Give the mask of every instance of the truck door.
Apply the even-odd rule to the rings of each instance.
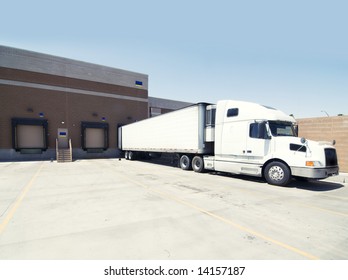
[[[233,161],[237,160],[238,161],[243,161],[247,159],[245,152],[247,148],[247,143],[248,127],[245,121],[239,121],[235,122],[232,122],[224,124],[222,136],[221,155],[225,160]]]
[[[256,121],[251,121],[249,124],[249,130],[247,140],[246,149],[244,152],[248,158],[249,162],[254,163],[263,163],[265,156],[270,153],[270,146],[271,140],[270,142],[271,137],[268,135],[266,122],[262,121],[258,122]]]

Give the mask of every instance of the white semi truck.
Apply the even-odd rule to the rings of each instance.
[[[312,141],[297,137],[296,123],[294,118],[280,111],[270,107],[248,102],[228,100],[223,100],[215,104],[200,103],[175,111],[120,127],[119,132],[119,148],[125,152],[125,158],[131,160],[135,159],[141,155],[155,153],[173,153],[179,155],[179,166],[184,170],[192,169],[196,172],[202,172],[208,170],[264,177],[269,184],[278,185],[286,185],[292,177],[298,177],[316,179],[322,179],[338,174],[339,170],[336,151],[332,143]]]

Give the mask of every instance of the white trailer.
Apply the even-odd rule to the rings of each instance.
[[[202,155],[213,154],[213,141],[207,142],[205,138],[205,121],[206,109],[209,105],[205,103],[199,103],[179,110],[127,125],[121,127],[119,142],[119,147],[126,152],[126,159],[134,159],[141,152],[156,153],[178,153],[184,155],[193,155],[197,154]],[[190,164],[186,167],[189,168]]]
[[[295,128],[295,119],[276,109],[249,102],[224,100],[214,104],[200,103],[169,113],[121,127],[119,133],[119,148],[125,152],[126,159],[135,159],[138,155],[146,153],[174,153],[179,155],[179,166],[185,170],[192,169],[197,172],[209,170],[264,177],[268,183],[276,185],[286,185],[292,177],[300,177],[316,179],[321,179],[338,174],[339,169],[337,161],[336,151],[332,144],[307,140],[303,138],[298,138]]]

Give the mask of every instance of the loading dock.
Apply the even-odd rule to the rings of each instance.
[[[47,149],[47,130],[48,124],[47,120],[34,119],[24,118],[12,118],[12,139],[13,147],[16,151],[20,151],[22,153],[40,153]]]
[[[144,74],[44,54],[2,46],[0,46],[0,96],[1,104],[0,117],[0,161],[52,159],[56,159],[57,148],[62,149],[68,148],[70,140],[74,159],[89,158],[114,158],[120,155],[117,145],[117,132],[116,128],[118,123],[128,123],[148,117],[148,76]]]
[[[82,122],[81,125],[81,144],[83,149],[88,152],[93,153],[101,153],[107,149],[109,144],[109,127],[108,123],[90,122]]]

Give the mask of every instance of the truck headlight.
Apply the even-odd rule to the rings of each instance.
[[[311,167],[321,167],[322,165],[320,161],[306,161],[306,166]]]

